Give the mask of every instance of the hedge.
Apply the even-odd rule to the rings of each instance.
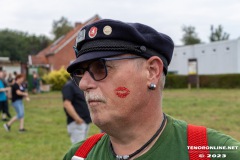
[[[223,74],[221,75],[201,75],[199,76],[199,80],[200,88],[240,88],[240,74]],[[166,83],[165,88],[187,88],[188,86],[188,76],[186,75],[168,75],[166,79]]]
[[[188,78],[187,76],[183,76],[177,75],[179,76],[175,75],[167,75],[166,79],[165,88],[187,88],[188,84]]]
[[[199,76],[200,88],[230,88],[240,88],[240,74],[224,74],[222,75],[201,75]],[[69,78],[69,75],[66,70],[62,67],[61,69],[57,71],[53,71],[48,74],[43,76],[43,81],[48,84],[52,84],[52,90],[61,90],[63,86]],[[165,88],[187,88],[188,86],[188,81],[189,77],[186,75],[167,75],[166,81]],[[196,85],[192,85],[192,87],[196,87]]]

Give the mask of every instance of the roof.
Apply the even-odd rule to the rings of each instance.
[[[37,55],[30,55],[29,58],[29,65],[46,65],[48,64],[48,60],[47,57],[58,53],[59,52],[70,42],[74,39],[75,39],[78,33],[82,27],[95,21],[99,20],[101,18],[97,15],[95,15],[95,16],[83,23],[75,23],[75,27],[65,35],[59,38],[50,45],[36,54]]]

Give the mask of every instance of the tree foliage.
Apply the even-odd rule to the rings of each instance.
[[[228,40],[230,35],[227,33],[223,31],[223,29],[222,25],[218,25],[218,26],[215,30],[214,27],[215,26],[211,25],[211,34],[209,38],[211,43],[212,42],[217,41]]]
[[[15,31],[7,29],[3,29],[5,30],[0,30],[0,56],[8,57],[13,61],[19,61],[25,63],[27,62],[28,56],[28,55],[35,54],[36,54],[41,50],[49,45],[50,41],[46,36],[40,35],[42,36],[30,35],[27,33],[19,31]]]
[[[7,57],[9,57],[11,61],[19,61],[25,63],[28,61],[28,55],[34,55],[38,53],[40,51],[45,48],[50,44],[51,40],[47,37],[43,35],[38,36],[34,35],[29,35],[28,33],[6,29],[2,30],[0,30],[0,56]],[[53,27],[52,31],[55,36],[55,40],[56,39],[60,37],[68,32],[73,28],[70,23],[66,18],[62,17],[59,21],[54,21],[53,23]]]
[[[54,40],[56,40],[67,33],[72,29],[73,29],[73,27],[70,22],[69,22],[67,18],[63,17],[61,17],[60,20],[54,21],[53,22],[52,29],[52,33],[54,36]]]
[[[191,26],[184,26],[183,25],[182,30],[184,33],[183,38],[181,40],[184,44],[185,45],[189,45],[201,43],[201,41],[198,37],[196,32],[195,31],[195,27]]]

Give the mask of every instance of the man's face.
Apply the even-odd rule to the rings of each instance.
[[[131,118],[135,117],[133,115],[140,110],[143,105],[144,107],[149,99],[147,96],[147,86],[146,69],[145,60],[141,59],[128,59],[112,61],[107,61],[106,63],[108,74],[106,78],[100,81],[96,81],[90,76],[89,72],[85,72],[80,83],[80,88],[84,91],[86,100],[88,104],[92,120],[97,126],[102,126],[108,124],[119,124],[120,121],[123,124],[128,122]],[[142,65],[138,64],[142,62]]]

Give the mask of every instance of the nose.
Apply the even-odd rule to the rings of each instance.
[[[89,72],[87,70],[82,77],[79,83],[79,85],[80,89],[84,91],[88,91],[90,89],[96,88],[96,84],[95,84],[96,82],[91,76]]]

